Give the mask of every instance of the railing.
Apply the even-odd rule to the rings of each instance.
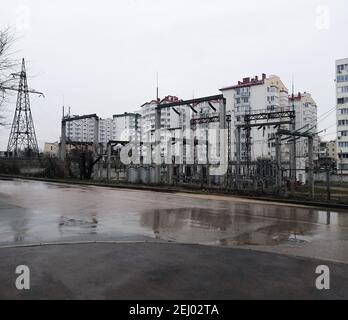
[[[235,98],[250,97],[251,95],[251,93],[249,92],[241,92],[238,94],[237,92],[234,96]]]

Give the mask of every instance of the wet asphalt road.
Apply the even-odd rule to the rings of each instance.
[[[176,299],[183,300],[259,299],[348,299],[348,265],[344,264],[329,263],[321,261],[245,250],[174,244],[96,244],[7,249],[0,249],[0,299],[111,299],[124,300],[128,299],[145,300],[151,299],[158,300]],[[13,271],[18,264],[30,265],[31,275],[31,289],[27,291],[19,291],[14,287],[15,275]],[[331,271],[331,290],[318,291],[315,286],[316,275],[315,270],[317,266],[324,263],[329,266]]]
[[[185,299],[274,298],[311,298],[320,299],[347,298],[348,260],[348,214],[287,205],[272,204],[227,197],[161,193],[75,186],[38,182],[16,180],[0,182],[0,298],[120,298],[120,292],[126,292],[124,298],[155,299],[167,299],[181,297]],[[33,280],[37,283],[35,288],[26,293],[19,292],[13,288],[14,265],[27,263],[34,269]],[[314,289],[315,266],[324,263],[333,265],[336,287],[325,294]],[[28,244],[74,242],[81,241],[113,241],[119,244],[93,244],[20,248],[3,248],[7,246],[22,246]],[[191,269],[198,271],[193,275]],[[186,246],[174,244],[191,244]]]

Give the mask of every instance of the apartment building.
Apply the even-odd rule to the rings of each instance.
[[[98,131],[99,123],[97,115],[93,115],[85,118],[67,122],[66,131],[66,136],[68,141],[81,142],[91,142],[95,141],[96,137],[98,135]],[[79,117],[78,115],[73,115],[72,118]]]
[[[338,156],[337,149],[337,143],[334,139],[334,141],[321,141],[319,145],[319,158],[320,158],[324,159],[329,158],[333,160],[337,161]]]
[[[72,116],[72,118],[78,117],[77,120],[67,122],[67,131],[66,135],[68,140],[78,142],[93,142],[97,139],[98,142],[106,145],[110,140],[117,141],[132,141],[138,139],[139,141],[140,133],[140,115],[136,113],[126,113],[122,114],[117,114],[110,118],[103,119],[98,117],[97,115],[89,116],[85,118],[77,116]]]
[[[289,108],[295,110],[296,114],[296,130],[309,133],[316,134],[318,131],[317,123],[318,115],[318,108],[316,103],[311,94],[306,92],[302,93],[299,92],[298,94],[293,96],[291,94],[289,97]],[[305,184],[307,178],[306,169],[308,166],[308,138],[298,138],[296,142],[297,168],[297,180]],[[317,160],[319,155],[319,136],[315,134],[313,145],[314,160]]]
[[[335,140],[333,141],[329,141],[328,144],[328,152],[329,158],[333,159],[333,160],[337,161],[338,157],[337,145],[337,141]]]
[[[113,140],[114,123],[112,118],[102,119],[100,117],[99,122],[99,143],[103,143],[105,145],[104,146],[111,140]]]
[[[268,77],[264,73],[260,79],[257,75],[253,78],[248,77],[239,82],[235,85],[220,89],[226,99],[226,103],[227,113],[232,114],[231,132],[235,133],[237,126],[243,124],[245,114],[252,113],[281,111],[289,109],[288,89],[279,77],[274,75]],[[269,126],[262,129],[254,128],[251,131],[251,160],[255,160],[263,158],[275,159],[275,142],[268,140],[274,137],[277,129],[272,126]],[[247,161],[246,135],[242,130],[241,137],[241,161]],[[236,160],[236,140],[234,135],[232,142],[232,160]],[[289,129],[288,125],[285,129]]]
[[[198,123],[195,127],[195,132],[196,138],[200,141],[209,141],[209,145],[208,149],[209,154],[206,153],[206,144],[200,142],[198,146],[197,160],[201,163],[214,162],[218,162],[220,159],[219,149],[220,133],[219,134],[220,122],[212,122],[206,123]],[[201,103],[194,107],[195,112],[191,112],[192,119],[202,119],[214,117],[219,117],[220,113],[221,101],[210,101],[209,103],[207,102]],[[232,112],[227,112],[227,115],[230,116]]]
[[[118,114],[113,116],[112,123],[113,127],[112,128],[111,140],[118,141],[139,141],[141,132],[141,115],[138,113],[126,113],[122,114]]]
[[[189,128],[190,120],[190,112],[187,107],[179,107],[175,108],[161,109],[161,127],[162,131],[161,136],[161,157],[164,158],[168,150],[168,142],[170,138],[175,136],[175,129],[185,130]],[[154,100],[144,103],[141,107],[141,112],[140,110],[141,118],[140,124],[141,130],[141,140],[145,143],[154,142],[154,138],[153,134],[155,130],[155,115],[157,104],[164,105],[170,103],[179,101],[179,97],[169,95],[158,101]],[[145,144],[142,149],[145,162],[149,163],[152,159],[147,159],[147,148]]]
[[[338,162],[338,171],[344,174],[348,174],[348,58],[344,59],[338,60],[336,62],[336,87],[337,109],[337,149],[339,161]]]

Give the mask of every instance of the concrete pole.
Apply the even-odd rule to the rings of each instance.
[[[291,168],[290,172],[291,178],[291,191],[295,191],[296,183],[297,156],[296,143],[296,139],[293,139],[293,140],[290,151],[290,162]],[[296,121],[297,120],[293,119],[292,128],[293,131],[296,131]]]
[[[173,185],[173,166],[172,164],[168,164],[167,167],[167,175],[168,173],[167,181],[169,185]]]
[[[207,128],[206,135],[206,159],[207,163],[206,167],[207,181],[208,188],[212,187],[211,186],[211,180],[210,171],[209,154],[209,133]]]
[[[314,149],[313,137],[309,137],[308,140],[309,159],[309,184],[310,194],[311,198],[314,198],[314,164],[313,147]]]
[[[281,155],[281,135],[277,133],[276,136],[276,184],[277,190],[279,190],[280,192],[282,185],[282,174]]]
[[[161,146],[160,148],[161,140],[161,110],[157,104],[157,107],[155,111],[155,150],[155,158],[156,160],[154,165],[155,167],[155,183],[158,184],[160,183],[161,165],[160,166],[161,158]]]
[[[61,139],[60,152],[60,156],[62,161],[65,161],[66,157],[66,121],[62,120],[61,129]]]
[[[99,162],[99,177],[102,181],[103,177],[103,158],[104,148],[102,144],[101,143],[99,148],[100,152],[100,156],[102,157],[100,161]]]
[[[330,167],[328,162],[326,165],[326,174],[327,178],[326,176],[327,188],[327,200],[330,201],[331,199],[330,181]]]
[[[228,148],[227,143],[228,145],[226,130],[227,126],[226,119],[226,100],[224,97],[222,103],[220,103],[220,162],[221,160],[220,166],[225,173],[220,178],[220,185],[222,188],[225,184],[226,175],[228,166],[227,159],[229,157],[226,157]]]
[[[237,128],[236,143],[236,154],[237,162],[236,171],[236,175],[237,189],[241,188],[240,187],[239,183],[241,172],[241,128],[239,127]]]
[[[96,117],[94,123],[94,150],[95,154],[97,154],[97,150],[99,142],[99,119],[100,118]]]
[[[200,165],[200,181],[201,189],[203,189],[204,185],[204,165]]]
[[[107,148],[107,180],[110,181],[111,179],[111,153],[112,147],[111,143],[108,143]]]

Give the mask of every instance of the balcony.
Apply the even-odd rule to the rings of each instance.
[[[239,94],[237,93],[233,96],[236,98],[241,98],[250,97],[251,95],[251,93],[249,92],[240,92]]]

